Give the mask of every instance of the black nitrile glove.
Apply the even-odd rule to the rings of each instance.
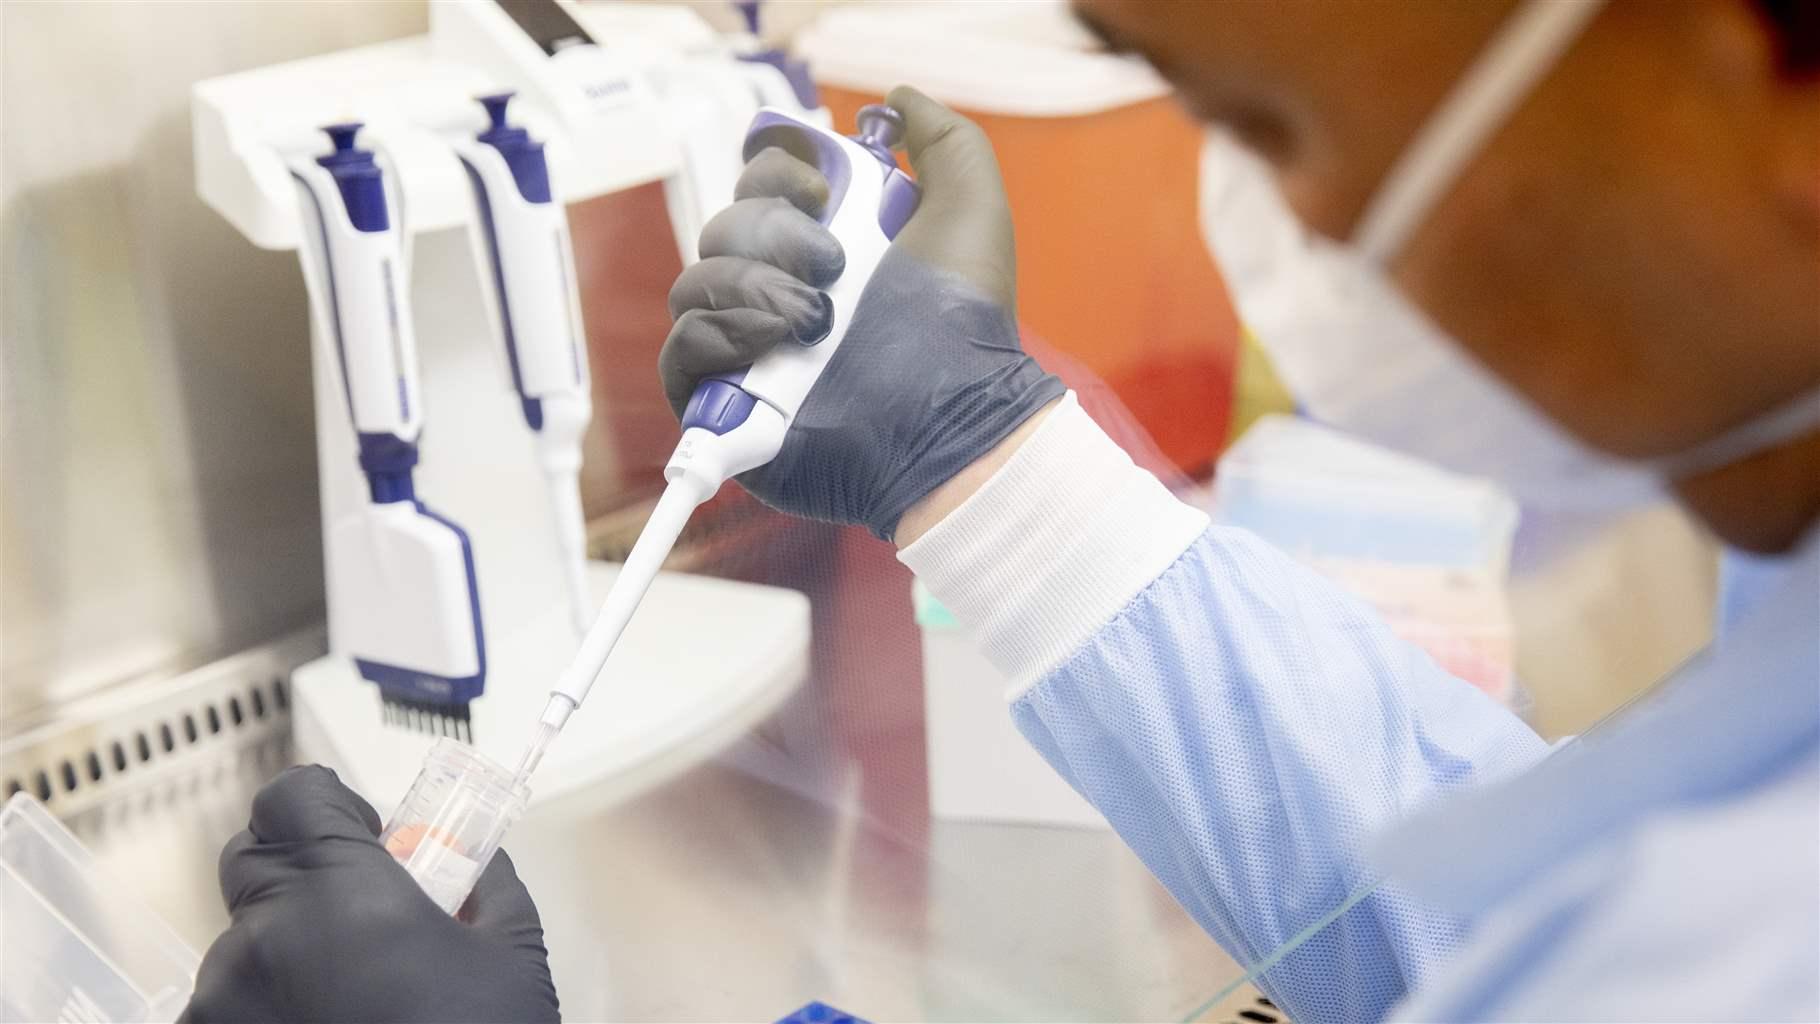
[[[537,909],[502,850],[485,869],[459,920],[441,911],[376,839],[381,827],[375,811],[325,767],[291,768],[263,788],[255,799],[249,827],[226,844],[220,859],[221,885],[233,922],[203,957],[194,994],[181,1020],[192,1022],[487,1022],[560,1020]]]
[[[993,149],[978,126],[913,90],[899,87],[887,101],[904,116],[906,149],[923,193],[920,205],[888,250],[862,296],[844,342],[798,412],[777,459],[738,478],[758,498],[786,512],[840,523],[861,523],[888,540],[907,508],[984,454],[1065,389],[1020,349],[1015,312],[1015,263],[1010,215]],[[837,279],[844,263],[840,243],[816,219],[828,199],[829,186],[817,170],[779,149],[765,149],[749,163],[736,188],[736,202],[705,225],[700,242],[701,261],[684,271],[669,294],[674,324],[659,361],[667,396],[679,418],[698,380],[748,365],[774,345],[816,343],[828,332],[832,308],[821,290]]]

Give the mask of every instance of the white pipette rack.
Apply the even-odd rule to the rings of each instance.
[[[470,189],[448,139],[475,134],[486,120],[475,96],[516,89],[512,118],[546,143],[553,184],[568,203],[656,181],[676,186],[685,166],[675,117],[652,84],[671,66],[712,74],[718,38],[690,11],[649,5],[560,5],[602,44],[587,62],[554,61],[493,0],[447,0],[431,5],[431,33],[198,82],[192,96],[197,193],[260,249],[295,249],[299,238],[296,191],[285,170],[286,155],[324,150],[320,125],[356,119],[396,172],[413,253],[411,275],[427,427],[417,486],[430,505],[466,529],[473,544],[488,662],[486,692],[471,709],[478,746],[496,761],[515,763],[575,642],[561,564],[554,554],[546,495],[502,349],[491,333],[468,240]],[[624,795],[708,756],[768,714],[808,673],[809,617],[806,599],[788,590],[665,573],[657,580],[588,710],[570,725],[535,779],[533,806],[567,794]],[[332,655],[298,669],[292,678],[297,754],[332,766],[383,810],[405,792],[433,738],[380,723],[378,695],[345,658]],[[316,388],[316,441],[324,521],[333,522],[362,499],[363,487],[339,391]],[[328,338],[318,324],[311,335],[317,381],[334,380]],[[617,567],[595,562],[588,575],[598,601]],[[597,366],[594,373],[652,373],[654,368]]]

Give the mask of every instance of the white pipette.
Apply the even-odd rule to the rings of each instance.
[[[830,183],[831,199],[821,220],[841,242],[846,255],[845,270],[829,290],[834,317],[828,337],[813,346],[780,345],[744,371],[701,381],[684,412],[682,437],[664,472],[668,483],[575,656],[558,681],[516,773],[522,782],[535,770],[552,740],[585,698],[695,508],[713,496],[726,480],[770,461],[778,454],[794,415],[841,344],[863,290],[895,236],[914,211],[921,194],[917,184],[899,169],[890,150],[904,130],[900,114],[877,104],[858,112],[859,133],[851,138],[811,125],[784,111],[761,109],[748,130],[744,152],[748,158],[769,146],[778,146],[815,165]]]
[[[585,632],[595,616],[586,578],[586,530],[578,484],[582,439],[592,415],[585,349],[565,208],[552,187],[543,144],[507,120],[510,92],[480,97],[490,124],[476,136],[452,140],[472,188],[476,225],[472,236],[483,289],[504,347],[512,379],[548,491],[571,616],[577,636]]]

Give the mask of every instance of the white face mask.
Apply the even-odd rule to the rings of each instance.
[[[1201,225],[1244,322],[1271,357],[1285,384],[1311,417],[1460,472],[1493,477],[1509,487],[1528,511],[1585,525],[1639,504],[1666,498],[1663,482],[1720,466],[1798,436],[1820,423],[1820,390],[1674,456],[1631,462],[1598,452],[1569,435],[1478,364],[1394,286],[1385,270],[1472,158],[1573,42],[1603,0],[1533,0],[1516,12],[1397,161],[1364,214],[1352,244],[1337,244],[1306,229],[1283,201],[1268,165],[1226,135],[1211,131],[1201,158]]]

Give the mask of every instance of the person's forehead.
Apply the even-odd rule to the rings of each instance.
[[[1116,49],[1189,48],[1236,57],[1249,55],[1311,65],[1335,58],[1347,59],[1451,42],[1467,44],[1483,39],[1486,28],[1504,19],[1520,0],[1215,0],[1071,0],[1075,15]]]
[[[1410,88],[1408,83],[1452,74],[1469,59],[1518,0],[1258,0],[1072,0],[1076,15],[1113,48],[1144,55],[1166,74],[1193,82],[1212,79],[1231,88],[1337,90],[1365,99]]]
[[[1199,117],[1227,125],[1276,164],[1289,188],[1309,191],[1307,215],[1330,232],[1342,229],[1410,136],[1518,1],[1514,0],[1072,0],[1075,14],[1112,48],[1145,57],[1174,84],[1186,105]]]

